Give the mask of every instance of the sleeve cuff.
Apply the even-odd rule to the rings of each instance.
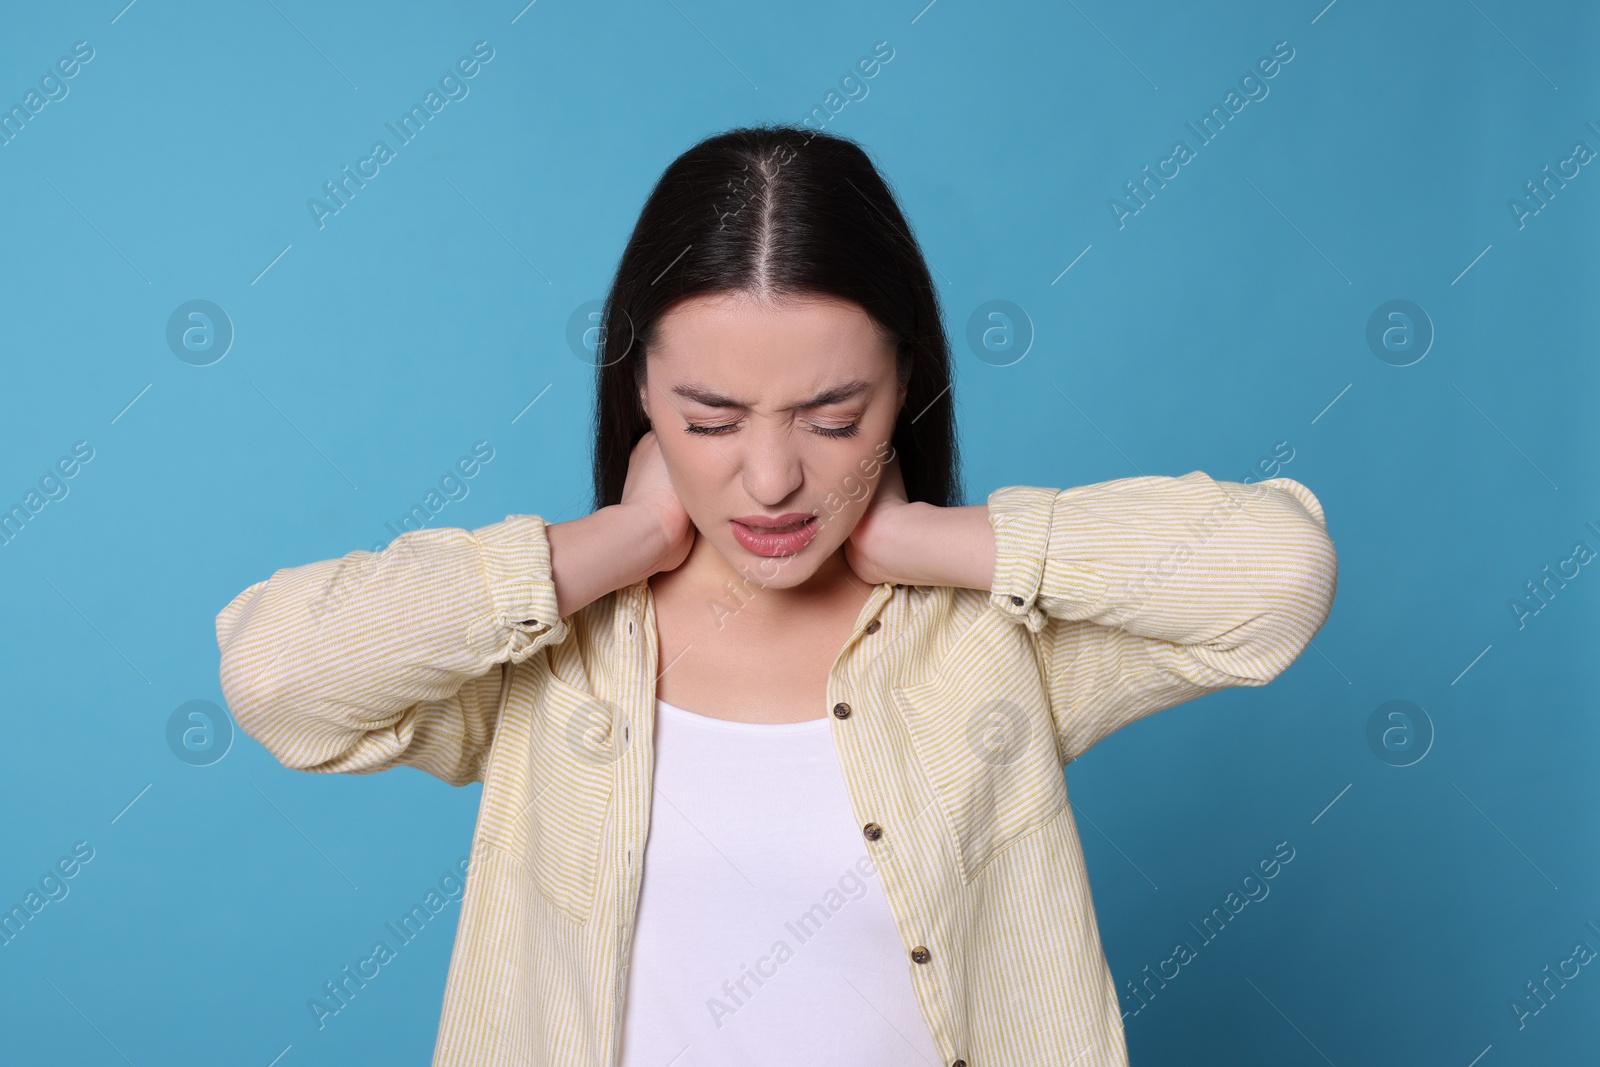
[[[475,530],[492,604],[492,615],[477,626],[474,636],[495,644],[501,656],[513,663],[522,662],[547,645],[563,642],[570,633],[570,623],[559,616],[545,522],[539,515],[513,515],[500,522]],[[509,649],[504,643],[509,632]]]
[[[995,537],[996,554],[990,601],[995,608],[1037,634],[1045,625],[1049,617],[1037,602],[1043,578],[1057,489],[1021,485],[996,488],[987,497],[988,518]]]

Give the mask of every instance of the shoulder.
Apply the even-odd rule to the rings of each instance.
[[[892,623],[902,631],[893,646],[895,650],[892,674],[899,684],[914,684],[947,670],[957,662],[1000,652],[1019,627],[992,608],[990,591],[948,586],[899,586],[896,590]],[[883,615],[887,626],[892,620]]]

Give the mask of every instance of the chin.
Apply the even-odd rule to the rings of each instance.
[[[750,580],[768,588],[789,589],[802,585],[816,573],[819,560],[828,558],[831,550],[813,542],[798,554],[790,557],[770,557],[754,554],[735,541],[722,549],[723,556],[733,569],[749,576]]]

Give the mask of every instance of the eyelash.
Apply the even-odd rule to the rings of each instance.
[[[834,438],[846,438],[855,436],[859,431],[859,424],[854,423],[845,427],[835,428],[813,427],[813,432],[825,437]],[[691,424],[684,426],[685,433],[709,436],[715,436],[737,427],[737,423],[718,426],[702,426]]]

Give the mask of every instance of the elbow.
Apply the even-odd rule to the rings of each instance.
[[[417,724],[417,708],[367,723],[358,723],[341,708],[304,687],[291,684],[294,671],[270,675],[235,657],[224,656],[220,674],[226,706],[239,730],[257,742],[285,769],[324,774],[370,774],[402,762],[411,747]],[[437,775],[454,784],[467,784],[476,767],[448,768]]]
[[[1320,521],[1309,533],[1305,550],[1300,554],[1299,565],[1287,587],[1283,611],[1293,614],[1304,630],[1303,647],[1322,627],[1330,614],[1338,583],[1338,561],[1336,549]]]
[[[219,681],[225,704],[236,723],[249,734],[256,737],[256,725],[269,719],[267,710],[282,704],[281,696],[267,680],[263,669],[258,666],[253,657],[242,655],[236,646],[231,650],[223,651],[219,666]]]
[[[1263,595],[1262,616],[1271,623],[1259,633],[1254,684],[1268,684],[1298,658],[1327,620],[1337,590],[1338,562],[1334,543],[1327,533],[1325,512],[1319,500],[1304,484],[1284,476],[1258,484],[1275,488],[1283,506],[1276,515],[1277,533],[1272,542],[1279,546],[1294,546],[1280,565],[1268,572],[1272,579],[1270,587],[1256,579],[1256,591]]]
[[[271,687],[263,684],[262,654],[249,623],[260,600],[260,593],[268,582],[262,581],[252,585],[232,599],[215,617],[215,635],[220,654],[219,667],[219,682],[226,708],[236,724],[248,734],[256,737],[257,710],[276,705]]]
[[[1257,620],[1262,624],[1252,643],[1254,647],[1248,674],[1251,685],[1266,685],[1275,679],[1302,654],[1328,619],[1337,587],[1338,566],[1333,544],[1320,529],[1294,568],[1274,588]]]
[[[284,767],[294,770],[314,770],[324,760],[304,744],[295,744],[292,739],[294,716],[290,710],[294,698],[248,659],[224,652],[219,669],[219,678],[226,709],[239,730],[259,743]]]

